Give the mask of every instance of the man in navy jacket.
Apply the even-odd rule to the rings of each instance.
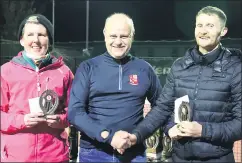
[[[115,149],[124,148],[123,144],[127,144],[126,148],[130,146],[129,134],[126,132],[131,132],[143,119],[143,109],[146,97],[153,106],[161,90],[160,82],[153,69],[146,61],[136,58],[129,53],[134,36],[135,31],[132,19],[123,13],[116,13],[107,18],[103,32],[104,34],[107,52],[94,58],[82,62],[76,72],[71,91],[68,112],[68,119],[77,129],[81,131],[79,162],[113,162],[117,161],[126,162],[146,162],[145,152],[145,148],[143,144],[139,144],[132,147],[124,152],[119,151],[122,155],[118,153]]]
[[[174,110],[174,101],[178,98],[188,95],[189,99],[189,104],[191,108],[191,117],[190,121],[183,121],[176,125],[172,118],[166,128],[166,132],[173,140],[173,152],[172,156],[173,162],[235,162],[233,154],[233,143],[242,138],[241,119],[241,58],[242,54],[239,50],[224,48],[220,42],[222,36],[224,36],[227,32],[226,22],[227,18],[223,11],[216,7],[208,6],[201,9],[198,13],[196,17],[195,35],[197,46],[187,50],[185,56],[175,61],[172,66],[171,73],[167,76],[167,80],[161,94],[156,103],[156,105],[141,123],[137,127],[129,137],[133,144],[139,144],[159,127],[164,125],[164,110]]]

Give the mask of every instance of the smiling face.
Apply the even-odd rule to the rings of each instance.
[[[196,17],[195,37],[199,50],[202,54],[205,54],[211,51],[217,47],[220,42],[222,36],[223,36],[227,33],[227,29],[221,22],[221,21],[217,15],[213,14],[201,14]]]
[[[104,31],[105,42],[108,53],[114,58],[116,59],[120,59],[125,57],[129,51],[131,47],[133,38],[133,34],[131,31],[131,27],[129,23],[128,22],[127,17],[120,15],[119,16],[113,17],[109,20],[106,23]]]
[[[20,43],[24,48],[24,49],[32,58],[33,59],[37,59],[45,56],[48,50],[49,44],[49,39],[48,34],[46,29],[42,24],[34,23],[26,23],[23,29],[23,34],[21,38]]]

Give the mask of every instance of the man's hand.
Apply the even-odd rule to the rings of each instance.
[[[130,135],[128,132],[120,130],[121,131],[117,131],[114,135],[111,142],[111,146],[115,149],[117,149],[117,150],[120,154],[124,154],[123,153],[125,150],[126,149],[131,147],[131,142],[129,138],[129,134]]]
[[[25,115],[24,118],[24,122],[27,128],[30,128],[35,126],[40,123],[46,122],[46,120],[43,116],[45,115],[41,112],[37,113],[30,113]]]
[[[178,128],[181,132],[181,134],[179,134],[180,136],[185,137],[201,137],[202,131],[202,125],[195,121],[191,122],[187,121],[184,121],[178,124],[179,125]]]
[[[143,115],[144,117],[150,112],[151,108],[150,104],[145,104],[143,110]]]
[[[60,124],[60,116],[58,115],[47,115],[46,117],[46,121],[48,126],[54,128],[62,128],[63,125]]]
[[[132,145],[126,146],[127,148],[122,148],[116,150],[121,154],[123,154],[124,153],[126,149],[129,148],[137,143],[137,139],[136,135],[132,134],[131,135],[130,133],[128,138],[131,144]]]
[[[178,129],[178,124],[174,126],[170,129],[169,129],[168,133],[169,137],[173,140],[177,140],[181,138],[181,136],[179,136],[183,133]]]
[[[137,143],[137,139],[136,135],[132,134],[129,134],[129,139],[131,143],[132,146],[136,144]]]

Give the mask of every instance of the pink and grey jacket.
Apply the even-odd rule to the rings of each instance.
[[[19,54],[10,61],[1,66],[1,101],[0,105],[1,111],[1,162],[59,162],[68,161],[69,153],[67,137],[67,134],[64,129],[68,127],[67,114],[67,109],[69,98],[69,94],[73,78],[73,75],[71,71],[64,63],[61,57],[57,59],[51,55],[51,63],[46,66],[42,67],[39,71],[35,71],[22,56],[22,51]],[[26,128],[24,121],[24,115],[30,113],[30,111],[28,99],[34,98],[39,96],[47,89],[45,88],[53,90],[58,94],[60,101],[57,114],[60,114],[60,122],[62,127],[57,129],[49,127],[46,123],[43,123],[31,128]]]

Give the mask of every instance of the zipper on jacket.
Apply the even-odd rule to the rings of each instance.
[[[122,67],[123,66],[119,65],[119,90],[122,90]]]
[[[46,86],[45,90],[49,89],[48,88],[49,77],[47,77],[46,80]]]
[[[36,143],[35,150],[35,162],[37,162],[37,152],[38,148],[37,150],[38,146],[38,134],[36,134],[35,139]]]
[[[39,70],[40,69],[36,68],[37,78],[37,97],[41,96],[40,95],[40,83]]]
[[[41,91],[40,83],[39,68],[36,66],[35,70],[37,74],[37,97],[40,97],[40,89]],[[35,139],[36,143],[35,150],[35,162],[39,161],[37,159],[39,158],[37,158],[38,144],[38,134],[36,134]]]
[[[115,158],[114,149],[113,152],[112,162],[115,162]]]

